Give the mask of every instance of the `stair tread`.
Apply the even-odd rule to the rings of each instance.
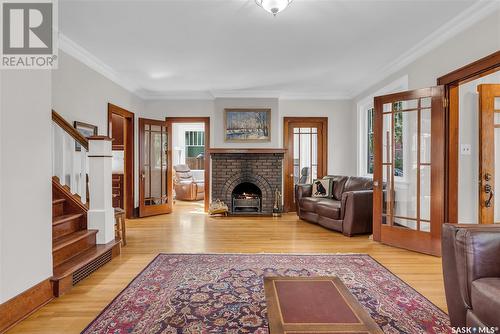
[[[64,198],[60,198],[58,199],[54,199],[52,202],[53,206],[54,205],[65,202],[66,200]]]
[[[63,278],[71,274],[111,249],[121,242],[118,238],[106,244],[100,245],[95,245],[81,253],[62,263],[54,268],[52,280],[58,280]]]
[[[83,214],[79,213],[76,213],[72,214],[66,214],[59,216],[53,217],[53,226],[55,226],[66,222],[74,219],[79,218],[83,216]]]
[[[54,240],[53,243],[53,252],[57,251],[88,236],[89,236],[98,232],[98,230],[81,230],[61,237]]]

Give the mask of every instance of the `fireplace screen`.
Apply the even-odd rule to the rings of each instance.
[[[254,183],[244,182],[235,187],[232,193],[232,213],[245,212],[261,212],[262,208],[261,201],[262,197],[262,193],[260,189]]]

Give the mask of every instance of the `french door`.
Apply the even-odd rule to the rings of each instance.
[[[172,211],[172,176],[170,172],[171,166],[171,144],[172,146],[170,122],[139,118],[139,216],[144,217],[154,215],[169,213]]]
[[[441,251],[440,247],[441,227],[444,221],[444,203],[445,124],[443,87],[439,86],[375,97],[374,142],[374,177],[373,240],[394,246],[434,255],[440,255]]]
[[[288,212],[296,210],[296,206],[294,193],[295,185],[299,183],[312,183],[313,180],[325,176],[327,172],[327,153],[328,117],[284,117],[284,148],[288,150],[285,154],[284,165],[284,210]]]
[[[500,178],[496,178],[496,167],[500,167],[500,84],[482,84],[478,86],[479,100],[479,178],[479,223],[486,224],[500,223],[500,201],[496,195],[496,190],[500,188]]]

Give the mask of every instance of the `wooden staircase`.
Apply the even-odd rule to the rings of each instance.
[[[52,181],[53,193],[53,219],[52,228],[53,250],[53,275],[52,279],[54,294],[57,297],[68,291],[76,284],[116,256],[120,254],[120,240],[116,240],[104,245],[96,245],[96,235],[98,231],[87,228],[87,215],[88,207],[82,203],[79,196],[71,194],[69,187],[60,185],[58,177],[54,177]]]

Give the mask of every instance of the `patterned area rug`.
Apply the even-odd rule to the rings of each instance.
[[[268,333],[265,296],[263,289],[263,276],[338,276],[369,313],[378,325],[387,333],[451,333],[448,316],[424,297],[402,281],[368,255],[277,255],[251,254],[247,255],[175,254],[160,254],[130,283],[82,333],[252,333]]]

